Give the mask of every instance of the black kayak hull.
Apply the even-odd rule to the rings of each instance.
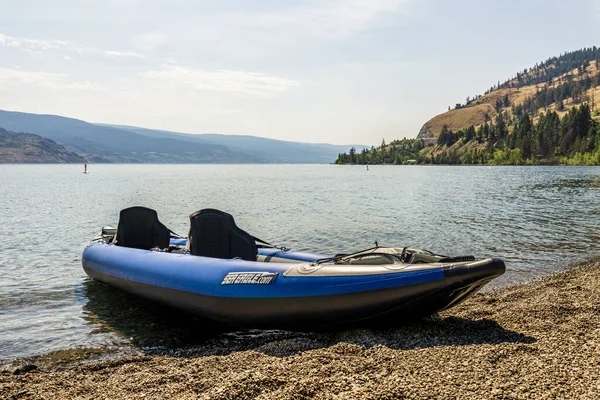
[[[341,327],[394,326],[425,317],[458,304],[475,293],[491,280],[505,273],[505,265],[502,260],[494,258],[475,262],[450,264],[442,266],[443,278],[419,283],[373,290],[366,290],[337,294],[294,297],[226,297],[214,296],[145,283],[113,275],[84,262],[84,270],[92,279],[132,294],[176,308],[187,311],[218,324],[238,328],[309,330]]]

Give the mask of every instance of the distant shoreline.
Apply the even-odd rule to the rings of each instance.
[[[369,167],[374,166],[389,166],[393,167],[412,166],[429,166],[427,167],[444,166],[469,167],[473,166],[478,167],[492,167],[490,166],[499,167],[596,167],[600,166],[600,165],[588,165],[582,164],[578,165],[549,163],[550,164],[516,164],[518,165],[510,164],[437,164],[433,164],[427,163],[425,164],[368,164]],[[366,167],[367,164],[341,164],[331,163],[331,165],[348,166],[359,166]]]

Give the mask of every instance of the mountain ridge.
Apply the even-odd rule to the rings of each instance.
[[[327,163],[331,161],[333,154],[337,155],[340,151],[350,149],[353,145],[337,145],[322,143],[312,143],[296,142],[255,136],[243,134],[216,134],[212,133],[196,134],[178,132],[119,125],[123,128],[143,135],[147,135],[153,137],[168,138],[175,137],[179,140],[216,144],[222,145],[233,150],[243,152],[247,151],[262,157],[273,159],[273,152],[277,157],[276,162],[286,162],[295,163],[299,153],[309,151],[313,151],[315,156],[310,160],[323,163]],[[360,145],[354,145],[360,148],[367,147]]]
[[[227,134],[217,133],[195,133],[174,131],[165,129],[158,129],[135,126],[135,125],[112,124],[108,123],[91,123],[95,125],[126,129],[137,129],[181,135],[190,135],[202,137],[205,136],[215,136],[238,137],[246,137],[279,142],[309,145],[341,147],[364,147],[366,148],[371,146],[356,144],[341,145],[322,142],[315,143],[313,142],[302,142],[264,137],[240,133],[231,133]]]
[[[247,135],[234,136],[215,134],[191,134],[126,126],[118,126],[107,124],[95,124],[74,118],[48,114],[37,114],[0,110],[0,126],[15,131],[29,132],[51,139],[64,146],[67,150],[75,152],[90,160],[123,163],[330,163],[342,149],[348,149],[352,146],[304,143],[278,140]]]

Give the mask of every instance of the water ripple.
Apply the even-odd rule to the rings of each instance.
[[[202,208],[220,208],[233,214],[239,226],[266,240],[299,250],[323,253],[347,252],[371,246],[376,240],[381,245],[423,247],[442,254],[470,254],[480,257],[494,255],[507,261],[507,274],[492,283],[500,285],[531,279],[600,253],[600,167],[490,167],[372,166],[368,172],[363,166],[345,167],[322,165],[93,165],[88,175],[82,174],[80,166],[13,166],[1,165],[0,170],[0,231],[3,241],[0,251],[0,360],[77,346],[87,346],[129,342],[158,345],[165,330],[180,338],[193,337],[196,328],[168,328],[169,317],[153,315],[154,306],[140,306],[132,299],[90,286],[80,265],[81,251],[102,225],[116,224],[119,210],[132,205],[143,205],[157,209],[162,221],[173,230],[185,234],[188,228],[188,214]],[[148,321],[160,328],[154,336],[140,338],[131,333],[145,330]]]

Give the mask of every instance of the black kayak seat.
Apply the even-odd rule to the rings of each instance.
[[[160,222],[156,211],[149,208],[139,206],[135,206],[121,210],[116,235],[116,245],[126,247],[147,250],[154,248],[164,249],[169,248],[170,242],[170,230]]]
[[[189,249],[192,255],[224,259],[240,258],[244,260],[252,261],[256,261],[257,255],[257,248],[255,240],[252,236],[237,226],[232,215],[222,211],[214,209],[202,209],[190,215],[190,229],[188,237],[189,243]]]

